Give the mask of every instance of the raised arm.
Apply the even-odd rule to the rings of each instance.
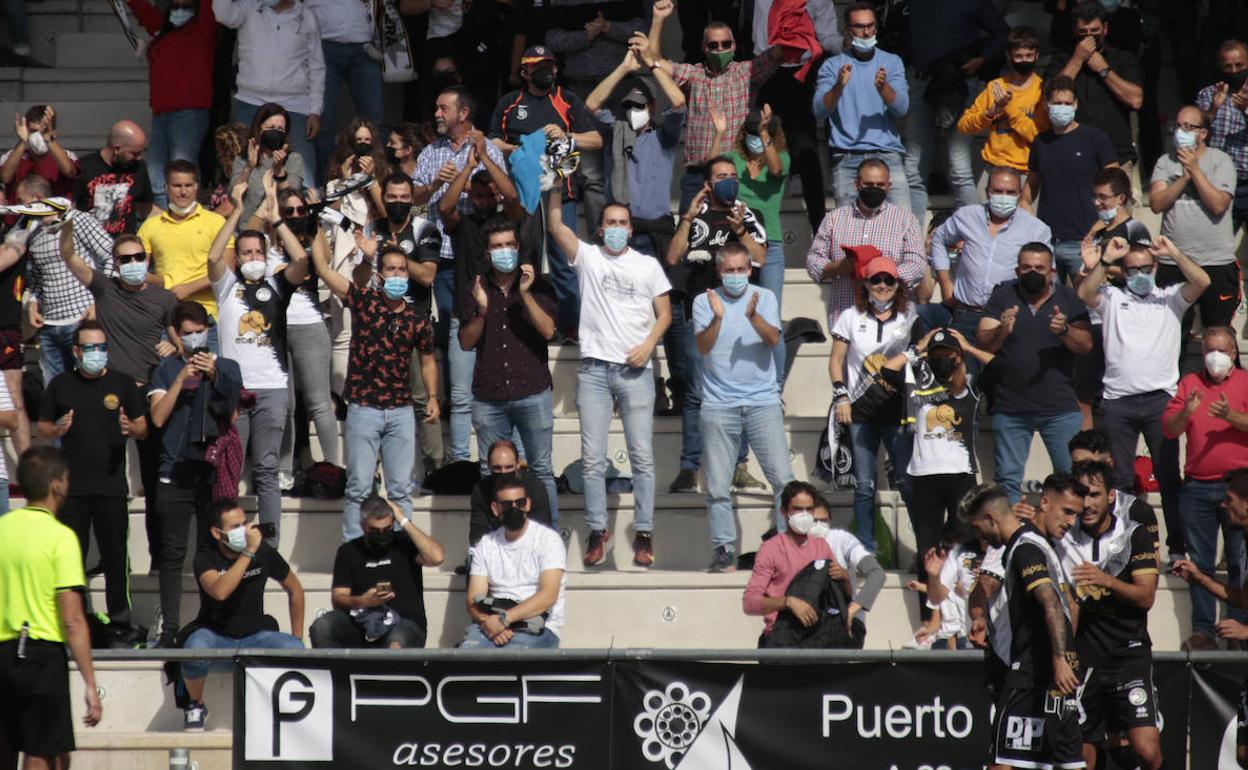
[[[596,113],[602,108],[621,81],[626,77],[639,71],[642,65],[635,53],[634,49],[630,48],[625,53],[623,59],[590,93],[586,98],[585,105],[588,111],[592,114]]]
[[[580,246],[580,242],[574,230],[562,221],[562,193],[557,185],[550,192],[548,196],[546,213],[548,226],[548,231],[563,254],[569,264],[573,264]]]
[[[90,287],[93,278],[94,270],[81,256],[77,254],[73,232],[74,226],[72,219],[68,219],[61,225],[60,242],[60,249],[61,255],[72,275],[85,286]]]
[[[234,236],[243,211],[242,199],[247,189],[247,181],[245,177],[232,186],[230,196],[233,203],[233,209],[217,233],[210,247],[207,258],[207,268],[209,280],[214,283],[221,279],[230,268],[226,263],[225,255],[230,239]]]
[[[1175,245],[1169,238],[1163,235],[1159,235],[1153,240],[1153,244],[1149,249],[1155,257],[1163,255],[1169,256],[1175,263],[1183,275],[1185,282],[1180,292],[1185,300],[1189,303],[1194,303],[1211,284],[1211,279],[1206,271],[1180,250]]]
[[[679,110],[686,106],[686,96],[672,77],[669,66],[665,68],[657,56],[653,55],[649,45],[649,40],[646,34],[639,32],[635,32],[628,42],[630,49],[641,63],[645,69],[651,71],[653,75],[671,104],[672,109]]]
[[[333,268],[328,259],[328,244],[323,232],[319,227],[312,244],[312,264],[319,278],[334,295],[341,300],[345,299],[350,292],[351,282],[344,276]]]
[[[1097,248],[1090,238],[1085,240],[1082,246],[1082,255],[1085,266],[1091,265],[1088,269],[1088,274],[1080,283],[1077,290],[1077,295],[1088,308],[1095,310],[1100,307],[1102,301],[1100,293],[1100,289],[1105,280],[1109,268],[1124,257],[1128,249],[1128,245],[1124,238],[1116,236],[1107,242],[1098,255]]]
[[[648,36],[648,43],[649,53],[652,60],[659,63],[661,69],[670,75],[672,71],[671,63],[663,60],[661,48],[662,30],[666,19],[671,15],[675,8],[674,2],[670,0],[657,0],[652,7],[652,16],[651,25]]]

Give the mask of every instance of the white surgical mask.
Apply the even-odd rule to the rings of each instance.
[[[39,156],[43,156],[49,152],[49,146],[47,141],[41,133],[36,131],[29,134],[27,144],[28,149],[32,155]]]
[[[650,114],[648,108],[631,108],[627,110],[627,119],[632,129],[636,132],[640,131],[646,127],[650,121]]]
[[[180,216],[186,216],[193,212],[198,203],[193,201],[189,206],[182,207],[170,201],[168,205],[169,210]]]
[[[876,47],[877,41],[876,35],[868,38],[853,37],[851,41],[851,47],[857,51],[865,53],[871,51]]]
[[[245,280],[250,281],[260,281],[265,275],[267,266],[264,260],[250,260],[240,264],[240,271]]]
[[[1114,207],[1104,210],[1098,210],[1097,215],[1102,222],[1107,224],[1111,222],[1116,218],[1118,211],[1118,207]]]
[[[806,535],[810,533],[814,525],[814,517],[812,512],[803,511],[791,515],[788,520],[788,528],[799,535]]]
[[[187,333],[181,334],[181,340],[184,348],[188,354],[192,351],[207,346],[208,338],[208,333],[205,329],[204,331]]]
[[[1229,374],[1233,367],[1233,360],[1231,356],[1221,351],[1210,351],[1204,355],[1205,367],[1210,376],[1216,380],[1221,380]]]
[[[816,520],[812,525],[808,533],[808,536],[818,539],[823,539],[828,535],[831,529],[828,523],[823,520]]]

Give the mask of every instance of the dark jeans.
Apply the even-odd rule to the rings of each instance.
[[[1113,484],[1116,489],[1134,494],[1134,469],[1139,438],[1142,433],[1152,459],[1154,474],[1158,482],[1162,498],[1163,514],[1167,531],[1166,544],[1170,556],[1187,553],[1184,525],[1179,506],[1180,480],[1178,468],[1178,441],[1164,438],[1162,431],[1162,414],[1171,396],[1164,390],[1112,399],[1105,399],[1102,403],[1104,423],[1103,427],[1108,439],[1114,470]]]
[[[76,533],[84,561],[90,544],[90,530],[94,528],[106,584],[106,603],[110,620],[119,623],[129,622],[131,603],[129,594],[128,531],[127,499],[122,496],[84,495],[69,497],[59,511],[58,518]]]
[[[962,498],[975,484],[975,474],[934,474],[925,476],[912,476],[911,504],[908,510],[912,527],[915,533],[917,558],[916,574],[919,581],[925,583],[928,577],[924,562],[924,557],[928,549],[938,546],[945,529],[956,517],[958,506]],[[920,596],[919,605],[921,618],[926,621],[932,612]]]
[[[784,67],[777,70],[763,86],[759,98],[759,105],[768,104],[782,122],[784,133],[791,159],[791,170],[801,177],[803,196],[812,232],[818,229],[825,213],[824,183],[816,136],[816,125],[811,108],[816,78],[810,77],[805,84],[793,77],[795,69]],[[783,242],[783,233],[769,233],[769,239]]]
[[[1243,531],[1229,527],[1222,505],[1227,486],[1226,482],[1186,479],[1182,486],[1181,505],[1187,543],[1190,548],[1190,558],[1203,573],[1212,575],[1216,567],[1218,533],[1222,533],[1225,543],[1225,558],[1227,566],[1228,586],[1240,586],[1243,578],[1240,568],[1245,541]],[[1192,630],[1206,635],[1209,639],[1216,639],[1217,603],[1212,594],[1194,584],[1190,591]],[[1245,613],[1241,610],[1233,610],[1227,615],[1243,623]]]
[[[1248,175],[1243,176],[1239,176],[1232,205],[1232,212],[1234,227],[1237,231],[1240,227],[1248,226]]]
[[[1220,326],[1230,326],[1240,301],[1241,291],[1241,277],[1238,263],[1203,267],[1211,280],[1211,284],[1183,316],[1179,357],[1180,372],[1185,374],[1203,369],[1203,361],[1199,345],[1191,337],[1197,311],[1199,311],[1203,327]],[[1186,282],[1177,265],[1159,264],[1156,270],[1156,282],[1159,287],[1164,288]]]
[[[687,376],[686,350],[683,341],[683,329],[685,322],[685,294],[675,289],[669,294],[671,309],[672,321],[662,339],[667,360],[668,380],[667,384],[672,393],[675,408],[683,404],[685,399]],[[666,267],[664,256],[657,253],[657,247],[652,236],[644,233],[633,237],[630,246],[640,252],[654,257],[662,266]]]
[[[162,535],[162,522],[157,499],[159,484],[159,468],[162,437],[161,430],[149,421],[149,432],[146,439],[136,440],[140,469],[140,476],[144,491],[144,521],[150,559],[151,569],[158,569],[160,562]]]
[[[362,627],[352,619],[348,613],[335,608],[320,617],[310,627],[309,636],[313,648],[385,648],[395,644],[402,648],[424,648],[426,643],[426,629],[411,620],[403,618],[383,636],[371,642],[366,641]]]
[[[192,519],[196,522],[196,547],[211,542],[210,523],[207,519],[208,508],[212,500],[212,484],[216,470],[206,463],[191,461],[176,464],[168,478],[160,478],[157,495],[162,521],[161,561],[159,565],[160,604],[162,619],[162,633],[176,633],[180,626],[180,602],[182,590],[182,573],[187,554],[189,529]]]

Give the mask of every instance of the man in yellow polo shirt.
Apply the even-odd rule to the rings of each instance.
[[[188,300],[202,304],[213,320],[209,328],[208,346],[214,354],[219,352],[216,322],[217,306],[207,272],[208,253],[216,236],[225,223],[225,218],[197,204],[199,174],[195,165],[189,161],[177,160],[166,165],[165,170],[168,209],[146,220],[138,230],[138,235],[152,262],[153,272],[148,281],[170,290],[179,301]],[[228,264],[234,264],[234,241],[232,236],[227,246],[226,257]]]
[[[100,722],[102,710],[96,687],[88,629],[81,595],[85,582],[77,538],[70,529],[56,519],[56,512],[69,494],[68,468],[58,448],[37,446],[26,451],[19,460],[17,479],[30,501],[27,507],[0,516],[0,695],[0,767],[16,767],[16,753],[25,753],[24,770],[69,767],[69,752],[75,750],[65,649],[67,643],[84,681],[86,709],[83,722],[90,728]]]

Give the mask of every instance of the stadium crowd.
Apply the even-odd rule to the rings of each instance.
[[[0,158],[4,234],[0,255],[0,418],[44,503],[77,537],[64,578],[80,586],[94,529],[112,639],[142,643],[128,594],[127,497],[141,478],[148,550],[161,591],[154,645],[194,648],[303,647],[424,647],[427,635],[421,568],[461,562],[413,521],[412,498],[431,491],[471,496],[464,648],[558,647],[563,627],[567,548],[559,533],[559,501],[574,476],[589,525],[583,567],[600,567],[612,548],[607,494],[621,486],[606,450],[613,416],[622,422],[632,496],[633,564],[649,568],[663,552],[654,492],[706,493],[710,572],[751,571],[742,610],[764,618],[760,647],[861,646],[884,575],[876,538],[877,485],[883,477],[902,497],[916,538],[914,573],[922,623],[910,644],[933,649],[991,647],[1002,666],[999,714],[1045,720],[1047,738],[1031,743],[998,733],[996,764],[1072,768],[1108,755],[1122,768],[1162,768],[1147,617],[1163,568],[1192,583],[1191,651],[1248,641],[1242,610],[1218,620],[1217,600],[1240,605],[1248,512],[1248,385],[1233,324],[1242,297],[1237,232],[1248,220],[1248,44],[1248,15],[1217,3],[1204,19],[1181,3],[1047,0],[1049,29],[1010,25],[992,0],[755,0],[734,17],[719,0],[555,0],[544,8],[444,0],[398,2],[414,57],[401,111],[383,101],[395,40],[377,37],[372,3],[331,0],[125,0],[147,35],[151,120],[116,122],[97,151],[81,157],[63,146],[55,103],[15,115],[15,145]],[[784,420],[791,326],[782,306],[787,259],[783,201],[799,189],[812,239],[803,265],[827,296],[828,384],[788,383],[827,394],[829,424],[817,487],[795,478]],[[333,562],[332,610],[306,625],[301,582],[279,551],[283,494],[342,499],[342,543]],[[555,468],[551,356],[557,345],[576,346],[580,460],[570,474]],[[732,491],[754,487],[775,494],[773,527],[756,553],[741,554]],[[183,663],[186,728],[203,729],[205,663]],[[655,415],[680,418],[680,468],[655,467]],[[1162,37],[1176,41],[1178,100],[1159,99]],[[48,526],[26,510],[0,518],[0,560],[11,539]],[[183,625],[179,605],[188,549],[201,596],[198,617]],[[262,612],[267,578],[289,594],[289,634]],[[827,489],[853,490],[851,529],[831,528]],[[1037,433],[1054,472],[1036,489],[1023,475]],[[976,444],[982,428],[992,434],[992,479],[983,479]],[[0,610],[0,640],[16,639],[23,619]],[[665,26],[678,14],[682,50],[664,50]],[[254,522],[237,501],[241,482],[257,497]],[[1137,204],[1161,219],[1156,233],[1133,215]],[[932,196],[948,194],[951,210],[931,210]]]

